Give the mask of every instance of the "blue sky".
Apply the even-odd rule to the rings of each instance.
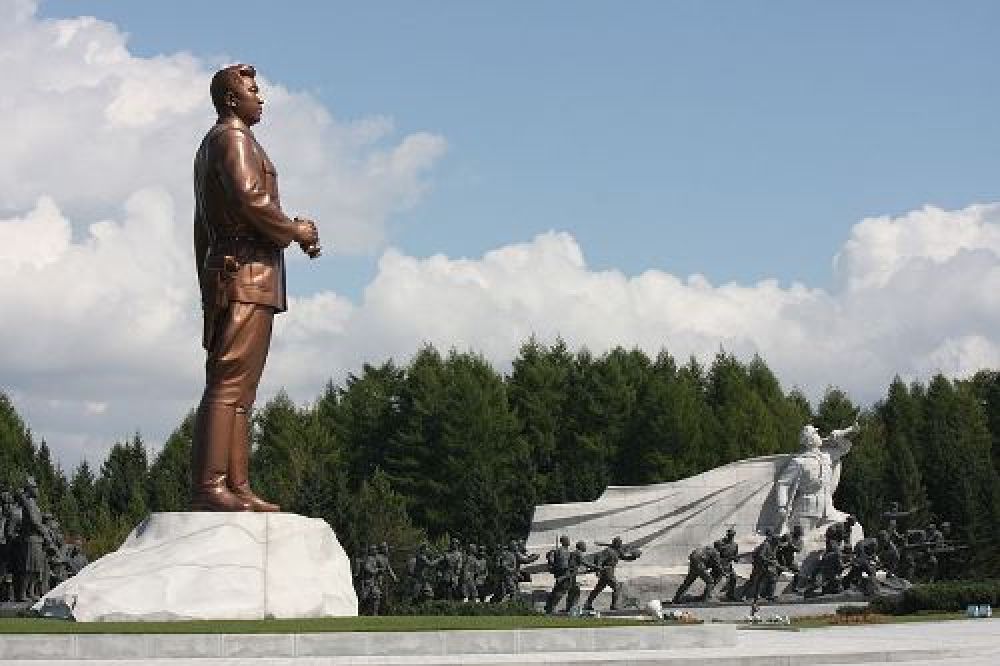
[[[901,213],[929,203],[949,208],[999,198],[1000,178],[997,66],[1000,61],[1000,2],[324,2],[283,4],[266,1],[149,3],[75,0],[42,3],[40,16],[94,14],[130,34],[129,50],[147,56],[184,50],[209,59],[251,61],[271,79],[314,94],[341,120],[388,114],[402,133],[424,129],[444,136],[450,147],[431,177],[431,189],[418,205],[390,220],[388,242],[414,255],[470,256],[553,229],[572,232],[593,268],[617,267],[630,275],[656,267],[681,275],[704,273],[713,283],[771,278],[823,286],[831,280],[831,255],[863,216]],[[354,296],[374,275],[376,255],[336,258],[322,275],[340,291]]]
[[[140,430],[155,449],[197,402],[202,385],[201,312],[191,246],[191,165],[196,145],[214,118],[206,90],[213,70],[235,61],[254,63],[272,87],[259,135],[277,165],[285,210],[317,216],[328,253],[315,263],[288,252],[289,311],[278,318],[259,403],[284,390],[303,405],[366,363],[404,362],[424,343],[480,353],[503,372],[529,335],[600,353],[619,345],[709,362],[721,348],[745,359],[761,354],[786,388],[799,387],[814,401],[836,385],[865,405],[881,398],[892,378],[966,377],[982,368],[1000,368],[1000,85],[1000,2],[331,2],[0,0],[0,102],[9,130],[0,146],[0,312],[16,312],[0,326],[0,388],[68,466],[83,456],[99,462],[110,444]]]

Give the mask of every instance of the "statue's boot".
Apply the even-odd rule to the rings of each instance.
[[[235,415],[235,406],[220,404],[202,404],[198,411],[193,438],[192,475],[192,489],[191,510],[196,511],[251,511],[250,504],[233,493],[227,485],[227,476],[229,465],[229,452]]]
[[[280,506],[266,501],[257,496],[250,487],[249,480],[249,414],[244,408],[237,408],[235,414],[229,453],[228,481],[230,490],[241,500],[249,505],[254,512],[280,512]]]

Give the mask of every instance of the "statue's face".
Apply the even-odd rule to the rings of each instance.
[[[822,445],[822,440],[817,429],[811,424],[803,427],[800,437],[800,444],[803,451],[811,451],[818,450]]]
[[[227,96],[227,104],[234,114],[249,126],[258,123],[262,117],[263,100],[260,95],[260,91],[255,78],[238,76]]]

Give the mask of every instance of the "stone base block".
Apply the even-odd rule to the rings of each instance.
[[[70,617],[81,622],[291,618],[339,616],[357,616],[358,608],[348,557],[326,521],[284,513],[173,512],[152,514],[137,526],[118,550],[88,565],[76,576],[54,588],[33,607],[36,612],[55,617]]]

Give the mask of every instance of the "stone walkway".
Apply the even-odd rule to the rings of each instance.
[[[657,664],[732,666],[794,666],[890,663],[926,666],[941,664],[948,666],[995,666],[1000,663],[1000,619],[837,627],[796,631],[766,630],[743,630],[738,632],[737,646],[655,650],[620,650],[588,653],[563,651],[528,654],[456,654],[444,656],[384,657],[209,658],[185,661],[198,666],[273,666],[366,665],[381,664],[434,666],[526,664],[608,666],[612,665],[650,666]],[[89,662],[77,660],[16,659],[2,662],[10,666],[78,666]],[[166,659],[126,659],[100,662],[121,666],[148,664],[165,666],[179,662]]]

